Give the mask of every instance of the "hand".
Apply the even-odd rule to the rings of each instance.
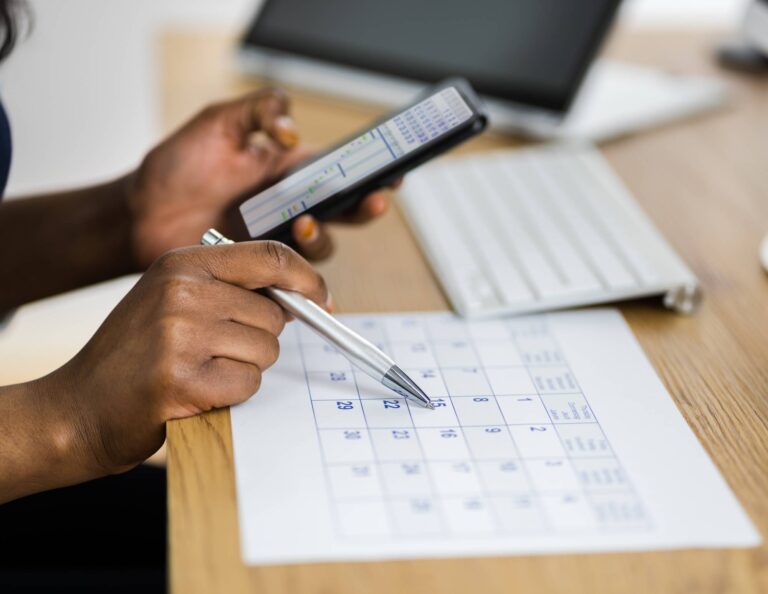
[[[133,259],[142,270],[168,250],[197,244],[205,229],[216,227],[228,233],[225,215],[237,199],[277,180],[288,170],[310,154],[306,148],[297,147],[298,135],[294,122],[289,116],[289,102],[285,94],[276,89],[265,89],[235,100],[211,105],[150,152],[137,171],[127,178],[127,199],[133,222],[131,236]],[[293,232],[297,247],[308,257],[315,259],[326,257],[333,248],[326,230],[311,217],[303,216],[295,221]],[[353,222],[365,221],[384,213],[388,205],[387,195],[380,192],[370,195],[347,220]]]
[[[113,311],[82,351],[70,362],[43,380],[42,393],[52,394],[57,410],[65,410],[76,442],[74,450],[82,453],[82,465],[92,469],[87,478],[126,470],[146,459],[164,443],[166,421],[241,402],[258,390],[263,372],[277,360],[279,348],[277,339],[287,319],[282,308],[252,290],[271,285],[300,292],[323,306],[330,300],[323,280],[303,258],[282,243],[261,241],[211,247],[195,247],[170,252],[157,260],[120,304]]]

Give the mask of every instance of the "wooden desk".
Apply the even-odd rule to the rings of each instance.
[[[768,82],[728,76],[734,88],[733,104],[725,110],[660,130],[611,143],[603,151],[647,211],[704,283],[705,302],[699,314],[689,318],[667,313],[656,301],[634,302],[621,308],[682,412],[763,534],[768,535],[768,277],[760,269],[756,251],[762,234],[768,231]],[[222,411],[169,425],[170,574],[174,593],[414,593],[604,592],[755,593],[768,591],[768,549],[688,551],[308,565],[247,568],[240,561],[229,413]],[[364,229],[336,229],[338,249],[333,259],[321,266],[342,312],[446,309],[446,300],[396,209],[382,220]],[[233,74],[227,54],[233,41],[226,33],[200,31],[166,33],[161,46],[163,116],[169,127],[178,124],[208,100],[246,90],[255,84]],[[608,49],[611,55],[688,72],[715,72],[708,59],[714,35],[665,33],[619,34]],[[322,145],[365,124],[378,110],[299,92],[294,112],[307,140]],[[505,139],[486,137],[460,149],[470,151],[510,145]],[[362,263],[376,259],[377,273],[367,272]]]

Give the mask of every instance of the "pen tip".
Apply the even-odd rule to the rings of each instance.
[[[435,408],[434,404],[431,402],[430,402],[426,404],[426,408],[431,409],[429,410],[434,410]]]

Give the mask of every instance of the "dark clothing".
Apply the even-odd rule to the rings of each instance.
[[[1,201],[6,187],[11,164],[12,152],[12,143],[10,127],[6,112],[0,101],[0,199]]]
[[[166,522],[166,487],[165,470],[144,465],[121,475],[111,476],[83,484],[29,496],[0,506],[0,593],[24,592],[133,593],[151,594],[165,592]]]
[[[142,466],[124,474],[107,477],[83,484],[29,496],[0,506],[0,593],[31,592],[119,593],[123,592],[152,594],[166,591],[166,477],[164,469]],[[12,152],[10,125],[5,111],[0,101],[0,201],[6,187]]]

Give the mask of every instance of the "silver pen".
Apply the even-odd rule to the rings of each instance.
[[[336,348],[356,366],[377,381],[400,395],[413,400],[426,408],[434,409],[433,403],[418,385],[384,353],[374,345],[344,325],[316,304],[297,292],[270,287],[260,290],[287,311],[306,324]],[[214,229],[209,229],[200,240],[203,245],[230,244],[234,242]]]

